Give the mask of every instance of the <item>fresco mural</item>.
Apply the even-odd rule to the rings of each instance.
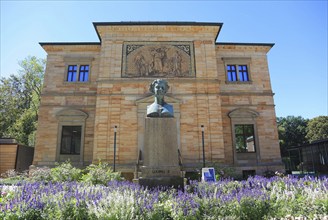
[[[125,42],[123,45],[123,60],[122,77],[195,77],[194,60],[194,50],[192,42]]]

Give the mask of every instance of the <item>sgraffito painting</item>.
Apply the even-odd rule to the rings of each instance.
[[[195,77],[194,58],[194,50],[192,42],[125,42],[123,45],[122,77]]]

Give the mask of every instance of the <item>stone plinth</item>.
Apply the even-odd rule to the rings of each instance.
[[[143,154],[143,162],[144,166],[141,167],[141,175],[139,179],[139,183],[144,186],[152,187],[161,186],[172,186],[176,188],[183,187],[183,179],[179,165],[178,152],[177,133],[177,129],[176,120],[173,118],[145,118],[145,142]]]
[[[145,128],[144,151],[144,166],[155,167],[175,166],[179,167],[178,154],[177,131],[176,119],[172,118],[145,118]]]

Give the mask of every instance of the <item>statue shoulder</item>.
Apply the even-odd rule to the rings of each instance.
[[[152,103],[152,104],[147,106],[147,116],[150,117],[155,117],[159,116],[158,109],[159,109],[159,105],[156,103]]]

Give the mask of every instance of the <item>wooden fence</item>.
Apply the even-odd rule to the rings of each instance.
[[[28,170],[30,165],[32,164],[34,153],[34,148],[20,145],[14,140],[16,139],[0,139],[0,175],[4,173],[9,170],[14,169],[19,172],[21,172],[25,170]]]

